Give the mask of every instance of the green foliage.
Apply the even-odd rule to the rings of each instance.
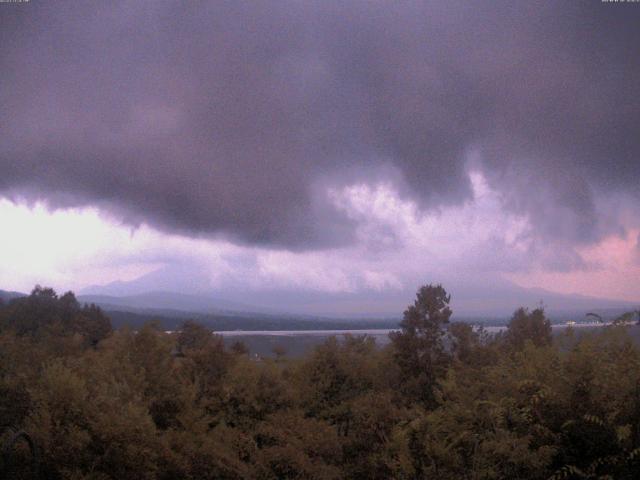
[[[552,341],[551,324],[548,318],[546,318],[543,307],[539,307],[530,312],[524,308],[519,308],[513,315],[507,327],[506,338],[507,342],[515,349],[522,349],[526,342],[530,341],[537,346],[543,346],[550,345]]]
[[[107,316],[103,314],[100,308],[94,305],[80,305],[71,291],[59,297],[53,289],[36,286],[29,296],[12,300],[7,306],[0,311],[0,328],[13,330],[19,336],[28,336],[39,338],[50,336],[54,337],[79,335],[86,344],[94,346],[111,333],[111,325]]]
[[[390,334],[394,350],[395,360],[400,369],[403,392],[407,399],[418,399],[429,406],[435,406],[435,394],[436,382],[445,372],[449,357],[445,350],[443,341],[444,331],[443,326],[449,322],[452,312],[449,307],[450,297],[441,285],[428,285],[420,288],[417,294],[415,302],[404,313],[404,317],[400,324],[401,331]]]
[[[493,337],[466,324],[450,324],[449,296],[440,285],[420,288],[415,303],[406,310],[401,329],[384,349],[367,337],[330,338],[300,361],[289,360],[283,352],[276,361],[251,359],[241,345],[226,351],[220,337],[193,322],[185,322],[179,332],[168,334],[149,323],[137,331],[106,329],[103,314],[94,307],[81,307],[71,293],[59,297],[50,289],[36,288],[31,296],[0,306],[0,423],[27,431],[40,450],[41,466],[49,479],[345,479],[640,479],[640,352],[623,324],[600,328],[596,333],[553,342],[544,311],[517,309],[505,335]],[[23,444],[12,451],[16,466],[28,452]]]

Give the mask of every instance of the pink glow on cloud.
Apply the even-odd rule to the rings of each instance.
[[[638,250],[637,241],[640,229],[634,229],[627,232],[625,236],[610,236],[597,244],[580,250],[579,252],[586,262],[594,267],[586,271],[552,272],[540,271],[516,273],[507,275],[509,279],[524,287],[537,287],[560,293],[576,293],[584,295],[635,302],[640,302],[640,256]]]

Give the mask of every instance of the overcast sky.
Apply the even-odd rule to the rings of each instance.
[[[610,4],[598,0],[539,2],[384,2],[380,1],[174,2],[150,1],[98,2],[32,2],[0,6],[0,289],[28,290],[37,282],[64,290],[130,280],[155,272],[161,288],[205,292],[247,292],[248,297],[271,291],[302,296],[316,294],[357,299],[365,310],[394,310],[403,294],[425,283],[440,281],[471,308],[479,291],[491,295],[491,286],[508,284],[640,302],[640,3]]]

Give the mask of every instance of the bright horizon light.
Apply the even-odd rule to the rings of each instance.
[[[41,203],[29,206],[0,198],[0,212],[5,232],[0,239],[0,289],[29,291],[36,283],[53,286],[62,290],[79,290],[92,285],[102,285],[117,281],[127,282],[166,267],[183,269],[188,277],[190,268],[206,282],[196,284],[203,291],[246,288],[253,290],[276,288],[292,291],[315,291],[333,294],[411,290],[428,276],[453,284],[470,281],[461,272],[470,269],[488,278],[503,278],[524,287],[537,287],[560,293],[574,293],[634,302],[640,299],[640,287],[632,282],[640,273],[634,259],[637,254],[634,240],[640,231],[629,232],[625,237],[607,237],[603,242],[582,250],[581,255],[595,267],[585,271],[556,272],[546,269],[531,257],[531,228],[526,218],[503,213],[500,195],[491,189],[480,171],[469,171],[474,198],[462,204],[421,215],[412,201],[402,199],[390,184],[353,184],[338,189],[330,188],[327,194],[335,206],[358,224],[355,245],[335,249],[301,252],[236,245],[224,240],[196,239],[162,232],[144,225],[134,228],[116,221],[95,208],[51,210]]]

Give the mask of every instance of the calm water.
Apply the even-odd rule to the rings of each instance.
[[[223,337],[224,343],[230,346],[238,340],[244,343],[252,355],[263,357],[273,357],[275,347],[285,350],[288,357],[300,357],[311,351],[318,345],[322,344],[328,337],[335,336],[340,340],[347,334],[355,336],[367,335],[374,339],[379,346],[384,346],[390,342],[388,334],[396,329],[364,329],[334,330],[257,330],[251,331],[245,330],[219,331],[215,332]],[[491,334],[504,330],[507,326],[486,326],[484,330]],[[587,327],[597,327],[603,324],[588,324],[584,323],[572,325],[576,329]],[[567,324],[559,324],[552,327],[555,331],[560,331],[568,326]]]
[[[369,335],[374,336],[387,335],[395,329],[356,329],[354,330],[283,330],[279,331],[273,330],[264,330],[248,331],[244,330],[224,331],[217,331],[214,333],[225,336],[323,336],[344,335],[348,334],[355,335]]]
[[[274,330],[258,330],[252,331],[244,330],[222,331],[217,331],[214,333],[224,336],[232,337],[233,336],[282,336],[286,337],[291,336],[337,336],[349,334],[352,335],[386,336],[391,332],[398,330],[396,329],[353,329],[351,330],[282,330],[278,331]],[[496,333],[506,329],[506,325],[501,326],[485,326],[484,330],[490,333]],[[581,328],[602,326],[608,324],[590,323],[577,323],[570,326],[577,328]],[[570,325],[567,324],[554,324],[551,329],[563,329]]]

